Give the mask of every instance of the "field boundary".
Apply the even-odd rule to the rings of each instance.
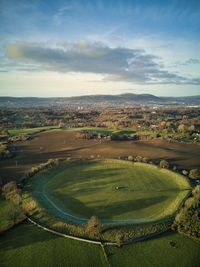
[[[73,236],[62,233],[59,232],[46,227],[36,222],[29,217],[27,216],[28,221],[29,221],[33,224],[44,230],[52,233],[61,236],[75,240],[85,242],[94,244],[99,245],[103,246],[101,245],[105,244],[103,245],[113,245],[117,246],[117,243],[111,242],[107,242],[103,243],[99,241],[92,240],[78,237]]]
[[[76,237],[68,235],[61,233],[46,227],[34,221],[30,218],[27,216],[28,221],[35,225],[36,226],[43,229],[44,230],[57,235],[67,238],[72,239],[78,241],[84,242],[96,245],[99,245],[101,247],[105,260],[109,267],[111,267],[111,265],[110,263],[104,247],[106,245],[113,246],[117,246],[117,243],[108,242],[104,243],[100,242],[101,241],[97,241],[81,238]]]
[[[44,230],[63,237],[68,238],[75,240],[89,243],[99,245],[104,247],[105,246],[119,246],[119,244],[115,242],[104,242],[92,240],[84,238],[77,237],[58,232],[40,224],[40,223],[34,221],[34,220],[27,216],[28,221],[35,225],[36,226],[43,229]],[[150,234],[132,239],[129,240],[122,243],[121,245],[126,245],[146,240],[170,230],[170,227],[167,227],[167,228]]]

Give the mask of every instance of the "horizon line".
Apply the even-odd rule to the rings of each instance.
[[[0,95],[1,98],[7,98],[5,97],[12,98],[70,98],[75,97],[92,96],[117,96],[130,94],[131,95],[151,95],[157,97],[164,97],[168,98],[169,97],[173,98],[186,97],[191,97],[200,96],[200,93],[198,96],[197,94],[191,95],[193,94],[187,95],[172,95],[168,96],[164,95],[161,96],[149,93],[145,93],[137,94],[139,93],[134,93],[126,92],[128,93],[116,94],[85,94],[81,95],[63,96],[31,96],[18,96],[4,95]]]

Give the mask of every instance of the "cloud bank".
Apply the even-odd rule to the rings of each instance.
[[[8,68],[12,65],[19,70],[21,66],[22,70],[32,71],[30,70],[49,71],[53,71],[65,73],[73,72],[80,73],[90,73],[101,74],[104,76],[104,80],[121,81],[126,81],[141,84],[187,84],[200,85],[200,78],[188,78],[173,72],[168,71],[162,64],[158,63],[159,58],[151,54],[146,53],[144,49],[131,49],[124,47],[118,47],[114,48],[104,45],[101,43],[91,43],[83,41],[67,44],[55,47],[45,44],[35,43],[27,43],[25,42],[9,44],[5,45],[5,53],[9,66],[3,65]]]

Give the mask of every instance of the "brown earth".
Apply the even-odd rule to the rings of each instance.
[[[15,144],[16,156],[10,159],[4,160],[0,162],[0,176],[8,180],[18,179],[23,173],[32,167],[51,158],[59,158],[68,157],[79,158],[77,157],[87,158],[91,156],[107,157],[108,158],[131,155],[135,156],[139,155],[154,160],[166,159],[172,164],[185,169],[195,168],[200,166],[200,145],[181,143],[169,143],[165,141],[158,140],[148,141],[121,141],[99,140],[90,140],[78,139],[75,137],[76,133],[71,131],[49,131],[37,134],[36,134],[32,140],[19,142]]]

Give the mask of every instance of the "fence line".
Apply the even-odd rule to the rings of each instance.
[[[82,241],[95,244],[101,245],[101,242],[97,241],[89,240],[85,239],[72,236],[64,234],[65,233],[61,233],[46,227],[41,225],[38,223],[34,221],[28,217],[26,218],[33,224],[47,231],[58,235],[64,237],[80,241]]]
[[[108,256],[104,247],[104,244],[101,243],[101,245],[103,252],[104,256],[109,267],[112,267],[108,258]]]

